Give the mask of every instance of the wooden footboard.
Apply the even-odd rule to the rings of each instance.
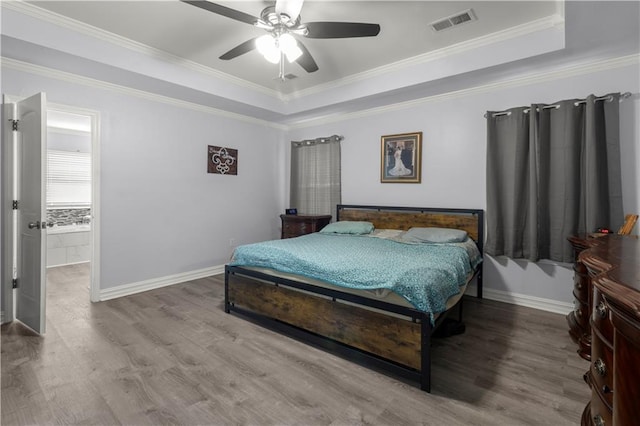
[[[254,319],[263,324],[300,339],[324,348],[333,353],[357,360],[363,364],[382,369],[420,384],[421,389],[430,392],[431,387],[430,368],[430,338],[433,330],[429,315],[416,310],[322,287],[318,287],[236,266],[225,266],[225,311],[238,313]]]
[[[228,275],[228,302],[233,306],[240,306],[262,315],[297,327],[397,363],[419,370],[421,369],[421,324],[405,319],[390,316],[351,304],[340,303],[335,299],[301,292],[287,286],[270,284],[252,279],[237,269],[232,269]]]

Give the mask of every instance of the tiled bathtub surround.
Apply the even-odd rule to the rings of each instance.
[[[47,267],[66,265],[90,261],[90,222],[91,208],[70,208],[68,209],[47,209],[47,222],[54,222],[55,226],[47,228]]]
[[[47,267],[58,266],[86,262],[90,261],[90,224],[77,225],[58,226],[47,229]]]
[[[55,225],[62,226],[83,223],[90,223],[91,208],[69,208],[67,209],[47,209],[47,222],[53,221]]]

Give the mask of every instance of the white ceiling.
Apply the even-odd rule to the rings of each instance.
[[[321,118],[493,84],[518,76],[559,70],[580,64],[638,55],[640,51],[640,1],[634,1],[330,1],[306,0],[301,11],[302,22],[335,21],[379,23],[382,29],[377,37],[346,39],[302,39],[320,68],[309,75],[298,64],[287,64],[286,73],[294,73],[298,78],[284,82],[277,81],[278,68],[253,51],[229,61],[218,60],[220,55],[241,43],[265,32],[250,25],[208,12],[177,0],[105,1],[2,1],[1,51],[4,67],[24,68],[24,64],[31,64],[113,85],[109,91],[124,87],[227,113],[287,126]],[[437,33],[429,27],[429,23],[471,8],[478,19]],[[257,17],[269,1],[227,1],[220,3]]]
[[[255,50],[229,61],[219,60],[219,56],[248,39],[264,34],[264,30],[178,1],[148,1],[55,1],[33,2],[37,6],[202,65],[285,94],[354,75],[450,46],[532,22],[562,12],[561,3],[552,1],[333,1],[305,1],[301,14],[301,22],[326,21],[340,21],[377,23],[382,27],[378,37],[342,39],[301,39],[318,64],[320,70],[309,74],[296,64],[287,64],[285,73],[292,73],[299,78],[284,82],[277,80],[278,66],[269,63]],[[433,31],[428,24],[471,8],[478,19],[440,32]],[[217,3],[258,17],[265,6],[275,3],[268,1],[221,1]]]

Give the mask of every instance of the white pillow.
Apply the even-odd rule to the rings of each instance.
[[[467,232],[463,230],[449,228],[427,227],[415,227],[408,230],[403,237],[403,239],[409,242],[445,243],[462,242],[468,238]]]

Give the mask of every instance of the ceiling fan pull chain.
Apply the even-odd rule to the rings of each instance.
[[[281,59],[279,63],[279,74],[278,78],[282,81],[285,81],[285,75],[284,70],[285,64],[285,54],[282,50],[281,52]]]

